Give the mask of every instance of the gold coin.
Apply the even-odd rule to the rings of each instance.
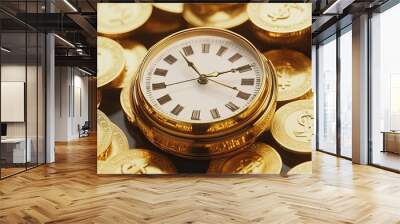
[[[111,39],[99,36],[97,39],[97,88],[104,86],[112,81],[121,74],[125,66],[125,62],[124,53],[123,49],[120,44]]]
[[[152,3],[100,3],[97,6],[97,32],[103,35],[114,37],[118,37],[131,32],[143,25],[150,17],[152,12]]]
[[[120,94],[120,100],[121,106],[129,122],[134,123],[136,119],[131,106],[131,101],[130,99],[131,95],[130,86],[123,88]]]
[[[291,102],[283,106],[277,110],[272,121],[271,133],[274,138],[280,145],[286,149],[294,152],[303,153],[310,153],[312,148],[312,144],[311,143],[313,134],[314,122],[313,100],[299,100],[297,101]]]
[[[164,11],[171,13],[174,13],[179,14],[183,12],[183,3],[153,3],[153,6],[158,9]]]
[[[178,19],[174,19],[170,17],[158,17],[154,16],[144,25],[142,30],[145,32],[150,33],[159,34],[166,33],[178,30],[179,29],[183,26],[183,22],[182,21]]]
[[[100,90],[98,88],[97,90],[97,107],[98,109],[101,103],[102,95],[102,94]]]
[[[309,58],[303,54],[299,52],[292,50],[285,49],[281,50],[275,50],[269,51],[263,54],[272,62],[276,70],[277,78],[277,84],[278,90],[277,101],[288,101],[303,98],[307,93],[311,91],[312,85],[311,62]]]
[[[147,52],[147,48],[143,45],[135,41],[129,40],[119,40],[120,45],[122,46],[124,50],[123,49],[124,56],[126,63],[125,67],[123,71],[117,78],[112,81],[111,86],[117,88],[123,88],[129,86],[130,86],[130,82],[136,73],[136,71],[140,65]]]
[[[246,4],[185,4],[183,11],[183,16],[186,21],[193,26],[205,26],[223,28],[232,28],[240,25],[247,21],[248,17],[246,11]]]
[[[311,174],[312,172],[312,161],[306,161],[308,162],[304,162],[297,165],[291,169],[289,170],[288,175],[299,174]]]
[[[110,120],[110,124],[112,129],[112,138],[111,143],[107,150],[102,155],[98,156],[98,160],[106,160],[114,156],[123,151],[129,150],[129,146],[127,138],[123,131],[116,125],[112,122]]]
[[[283,43],[294,42],[303,36],[307,34],[310,29],[312,21],[312,11],[311,4],[297,3],[249,3],[247,7],[247,11],[250,20],[254,26],[257,36],[264,40],[272,42]]]
[[[106,152],[111,143],[112,137],[112,129],[111,122],[108,118],[102,111],[98,110],[97,111],[97,156],[99,156]]]
[[[141,29],[143,31],[148,33],[152,33],[159,34],[171,32],[181,29],[186,25],[180,13],[171,12],[169,12],[174,10],[167,10],[167,7],[163,7],[162,9],[156,8],[154,9],[152,14],[150,18],[144,25]],[[155,4],[159,4],[166,5],[164,4],[170,5],[170,3],[152,3]],[[179,4],[183,4],[181,3],[176,3]]]
[[[248,148],[237,154],[228,158],[225,158],[211,161],[209,166],[208,173],[238,174],[280,174],[282,167],[282,161],[280,156],[275,149],[268,145],[263,143],[255,143]]]
[[[176,173],[176,169],[170,160],[166,157],[162,155],[149,150],[141,149],[129,149],[131,150],[121,152],[109,160],[102,163],[99,169],[102,174],[171,174]]]

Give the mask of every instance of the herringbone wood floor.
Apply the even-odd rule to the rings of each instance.
[[[209,177],[188,176],[184,177],[160,177],[96,176],[96,146],[94,138],[86,138],[85,140],[57,146],[57,163],[40,167],[10,178],[0,181],[0,223],[174,223],[331,223],[366,223],[377,224],[400,223],[400,175],[366,166],[353,165],[348,161],[320,153],[314,153],[314,175],[284,178],[277,176]]]

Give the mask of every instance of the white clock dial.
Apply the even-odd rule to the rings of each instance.
[[[190,123],[210,123],[226,119],[236,115],[243,111],[256,99],[265,78],[257,53],[252,51],[249,47],[235,40],[217,36],[210,36],[202,35],[179,40],[167,46],[150,60],[141,77],[141,89],[147,101],[153,106],[155,110],[170,118]]]

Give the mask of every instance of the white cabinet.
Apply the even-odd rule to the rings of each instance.
[[[32,154],[31,152],[32,142],[30,138],[26,139],[26,143],[24,138],[7,138],[1,140],[2,147],[6,147],[8,149],[3,151],[7,151],[11,153],[12,153],[12,163],[22,163],[31,162],[32,160]],[[25,150],[25,144],[27,144],[26,151]]]

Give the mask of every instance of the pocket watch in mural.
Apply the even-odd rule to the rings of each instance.
[[[224,29],[201,27],[181,31],[165,38],[151,48],[139,68],[138,74],[131,87],[131,100],[133,111],[136,116],[136,123],[150,142],[162,149],[182,157],[198,159],[209,159],[228,155],[244,148],[255,141],[257,137],[270,127],[271,120],[276,106],[276,88],[275,73],[271,63],[248,41],[240,35]]]

